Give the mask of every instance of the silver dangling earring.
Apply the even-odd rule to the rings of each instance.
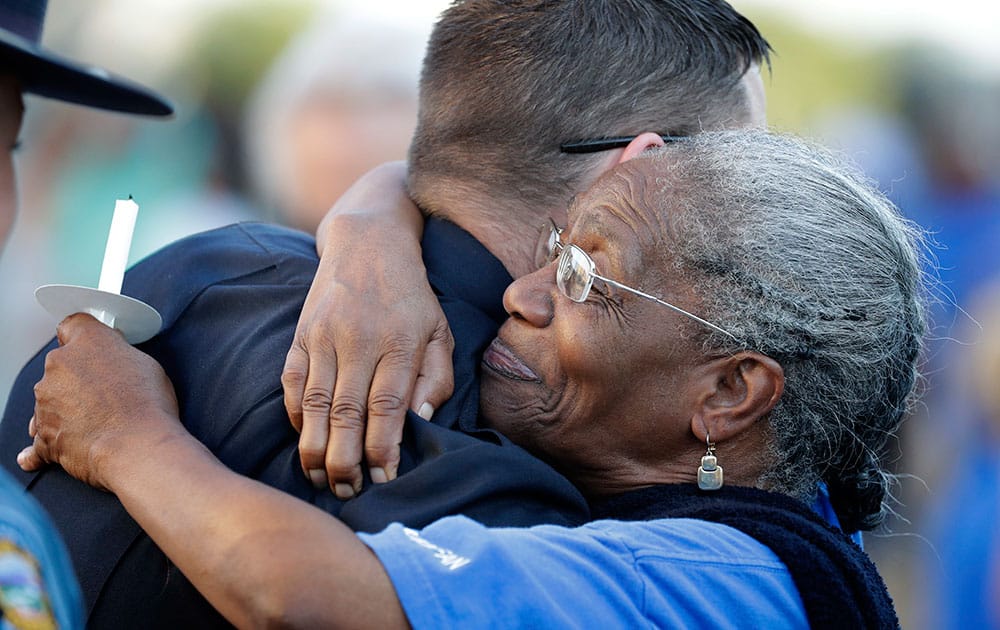
[[[715,444],[710,441],[710,436],[706,433],[707,453],[701,459],[701,463],[698,469],[697,477],[698,479],[698,486],[700,490],[712,491],[720,489],[723,485],[723,468],[718,465],[716,457],[714,453],[715,449]]]

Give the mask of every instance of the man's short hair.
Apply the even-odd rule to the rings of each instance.
[[[560,144],[579,139],[634,135],[643,131],[685,135],[747,122],[747,95],[740,79],[753,64],[767,63],[770,47],[751,22],[722,0],[458,0],[442,16],[430,39],[422,73],[419,124],[410,150],[411,192],[424,208],[434,213],[433,181],[477,181],[490,193],[536,204],[562,203],[576,191],[596,156],[560,154]]]

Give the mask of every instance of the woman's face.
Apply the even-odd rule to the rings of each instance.
[[[19,82],[13,75],[0,74],[0,252],[13,225],[17,210],[16,186],[12,153],[16,145],[20,131],[24,109]]]
[[[695,338],[699,325],[657,303],[597,280],[587,299],[580,304],[567,298],[557,286],[554,261],[513,283],[504,294],[505,307],[511,315],[484,356],[481,411],[488,424],[569,474],[596,474],[625,460],[662,461],[672,448],[690,450],[690,420],[696,394],[691,382],[698,377],[702,354]],[[607,176],[573,204],[561,242],[577,245],[591,256],[600,275],[658,297],[695,313],[698,304],[690,288],[672,276],[666,265],[670,259],[666,220],[648,215],[646,179],[630,174],[630,169]]]

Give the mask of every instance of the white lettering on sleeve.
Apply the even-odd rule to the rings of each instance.
[[[418,531],[408,528],[403,529],[405,534],[411,541],[420,546],[433,552],[435,558],[439,560],[443,566],[453,571],[470,563],[470,559],[458,555],[454,552],[434,544],[421,537]]]

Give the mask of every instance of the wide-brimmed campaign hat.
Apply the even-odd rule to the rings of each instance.
[[[167,100],[145,87],[111,74],[104,69],[82,64],[53,53],[40,46],[40,42],[48,0],[0,0],[0,72],[10,72],[18,77],[23,91],[46,97],[107,110],[164,117],[173,113],[173,108]]]

